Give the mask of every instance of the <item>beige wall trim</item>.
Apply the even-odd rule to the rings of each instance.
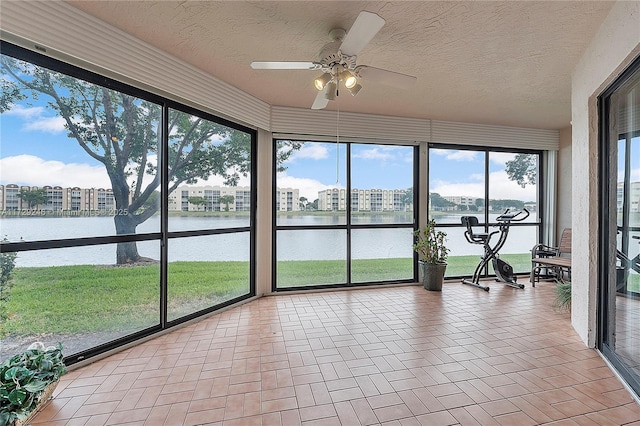
[[[269,128],[270,105],[175,58],[160,50],[61,1],[41,2],[22,2],[4,1],[0,18],[1,36],[4,40],[80,67],[217,115],[253,127]]]

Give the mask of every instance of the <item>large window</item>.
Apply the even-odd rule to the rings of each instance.
[[[275,160],[277,169],[275,203],[275,288],[282,289],[388,282],[414,281],[412,242],[415,212],[413,192],[414,182],[414,147],[350,143],[346,144],[276,140]]]
[[[3,43],[0,69],[2,81],[0,201],[1,259],[13,265],[10,281],[0,289],[1,360],[19,352],[32,341],[45,339],[48,344],[62,343],[68,362],[73,362],[162,329],[252,294],[252,199],[255,132],[169,100],[25,50]]]
[[[600,251],[599,274],[600,315],[599,346],[638,394],[640,391],[640,325],[637,314],[640,304],[640,88],[640,58],[600,97],[600,175],[601,183],[600,206]]]
[[[529,216],[521,222],[514,223],[510,226],[505,244],[499,252],[500,258],[507,261],[518,274],[531,271],[531,248],[539,241],[540,213],[540,189],[539,182],[541,152],[509,151],[499,151],[486,148],[451,146],[431,144],[429,148],[429,218],[434,219],[441,229],[447,233],[447,246],[451,249],[446,272],[447,277],[471,275],[483,253],[483,245],[470,243],[465,239],[461,216],[475,216],[480,223],[475,232],[498,232],[498,217],[506,211],[527,211]],[[498,240],[499,234],[495,234],[489,242],[492,247]],[[489,269],[485,274],[494,273]]]

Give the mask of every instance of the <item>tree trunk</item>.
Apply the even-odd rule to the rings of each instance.
[[[137,262],[141,260],[141,257],[138,252],[136,242],[127,242],[123,243],[118,243],[116,256],[118,265],[129,264]],[[114,218],[115,226],[117,235],[135,234],[138,223],[134,217],[128,214],[126,215],[117,215]]]

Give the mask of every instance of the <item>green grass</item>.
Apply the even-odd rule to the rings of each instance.
[[[133,332],[159,323],[159,265],[116,267],[78,265],[71,266],[15,268],[10,300],[6,303],[9,319],[0,325],[0,331],[13,335],[33,335],[51,333]],[[168,319],[172,320],[248,293],[249,289],[249,262],[171,262],[168,267]],[[346,282],[346,261],[309,261],[277,262],[278,284],[281,288],[297,286],[315,286],[325,284],[340,284]],[[353,283],[412,279],[412,258],[398,259],[372,259],[354,260],[352,266]],[[455,256],[448,259],[447,276],[471,275],[478,261],[478,256]],[[529,271],[529,254],[505,256],[520,271]],[[640,287],[637,279],[634,286]]]
[[[7,304],[10,319],[3,324],[4,331],[10,334],[68,333],[106,331],[118,331],[137,330],[159,323],[159,265],[121,267],[107,267],[88,265],[73,266],[16,268],[12,282],[11,297]],[[235,297],[248,292],[249,271],[247,262],[172,262],[169,266],[169,290],[168,298],[170,319],[182,316],[185,304],[191,308],[190,313]]]
[[[472,255],[468,256],[450,256],[447,261],[448,265],[446,270],[445,277],[472,275],[477,265],[480,261],[480,256]],[[501,255],[500,258],[508,262],[514,269],[518,273],[528,273],[531,268],[531,255],[528,253],[524,254],[513,254]],[[493,274],[493,268],[489,265],[489,272]]]
[[[278,262],[277,268],[278,284],[280,288],[303,286],[314,286],[328,284],[338,284],[346,282],[346,260],[315,260],[313,261],[286,261]],[[370,282],[394,280],[404,280],[413,278],[412,259],[408,258],[383,259],[353,259],[352,264],[352,282]]]

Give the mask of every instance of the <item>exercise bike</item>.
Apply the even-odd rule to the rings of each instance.
[[[630,270],[633,270],[640,275],[640,253],[636,255],[633,259],[629,258],[625,253],[616,248],[617,265],[616,266],[616,291],[619,292],[625,293],[626,285]],[[632,239],[640,240],[640,236],[634,235]]]
[[[476,216],[461,216],[461,222],[467,228],[464,233],[465,237],[469,243],[483,245],[484,253],[480,261],[475,270],[471,280],[463,279],[461,283],[489,291],[489,287],[479,284],[480,276],[484,268],[491,262],[496,275],[496,281],[503,282],[511,287],[523,289],[525,285],[518,283],[512,267],[509,263],[499,258],[498,252],[504,245],[507,239],[511,223],[525,220],[530,215],[527,209],[512,211],[508,209],[496,218],[498,225],[498,230],[488,233],[477,233],[473,231],[473,227],[480,225]],[[491,244],[492,237],[497,234],[500,234],[497,240],[493,246]]]

